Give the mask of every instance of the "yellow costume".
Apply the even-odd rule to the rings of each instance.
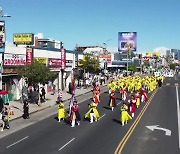
[[[99,113],[97,109],[97,104],[93,102],[89,105],[89,111],[85,114],[85,118],[89,118],[90,120],[90,113],[94,113],[95,117],[98,119],[100,117]]]
[[[127,121],[132,119],[132,118],[129,114],[127,110],[128,110],[128,106],[124,104],[123,107],[122,105],[120,111],[121,109],[121,116],[120,120],[122,123],[123,126],[125,121],[126,124],[127,122]]]
[[[66,112],[64,108],[64,104],[63,103],[59,103],[58,108],[58,118],[60,122],[60,119],[64,119],[66,116]]]

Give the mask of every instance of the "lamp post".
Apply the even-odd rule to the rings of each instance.
[[[0,21],[0,55],[1,53],[0,58],[0,88],[2,91],[2,80],[3,66],[3,57],[5,49],[5,21]],[[7,14],[3,14],[3,10],[0,6],[0,18],[7,17],[12,17],[6,13]]]
[[[105,47],[104,50],[105,59],[104,66],[104,72],[106,75],[107,71],[107,45],[105,41],[104,43],[103,43]]]
[[[128,74],[128,67],[129,55],[131,54],[132,48],[132,44],[131,43],[127,43],[125,46],[127,49],[127,76]]]

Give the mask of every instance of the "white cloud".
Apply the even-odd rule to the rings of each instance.
[[[167,48],[168,47],[159,47],[157,48],[156,48],[152,51],[159,51],[161,55],[166,55],[166,51],[171,49]]]

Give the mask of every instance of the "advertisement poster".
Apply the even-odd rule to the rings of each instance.
[[[5,49],[5,22],[4,21],[0,21],[0,53],[4,53]]]
[[[26,55],[18,54],[4,54],[4,66],[19,66],[27,64],[26,63]]]
[[[118,51],[126,51],[127,49],[126,43],[127,44],[131,45],[131,49],[132,51],[136,51],[137,47],[137,32],[119,32],[118,35]]]

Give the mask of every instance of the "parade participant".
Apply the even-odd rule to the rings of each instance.
[[[130,100],[128,101],[129,103],[129,110],[131,114],[132,118],[134,118],[134,115],[136,111],[136,98],[132,95]]]
[[[141,102],[145,102],[143,101],[147,102],[148,101],[148,97],[146,93],[146,91],[144,87],[142,87],[141,90]]]
[[[29,104],[27,100],[23,100],[25,101],[22,103],[24,103],[23,108],[23,113],[24,111],[23,118],[25,119],[29,119]]]
[[[98,95],[96,90],[95,92],[94,90],[93,95],[93,99],[96,104],[99,104],[100,100]]]
[[[70,118],[71,122],[71,127],[75,127],[76,122],[78,126],[79,124],[80,126],[80,123],[81,117],[79,111],[79,107],[76,100],[75,102],[74,100],[73,105],[71,108]]]
[[[86,118],[90,119],[90,123],[93,123],[94,118],[96,122],[100,116],[98,111],[97,108],[97,104],[92,100],[91,104],[89,105],[89,109],[87,113],[85,115],[85,120]]]
[[[110,108],[111,106],[112,112],[114,109],[115,106],[116,108],[116,97],[117,97],[114,90],[112,90],[110,95],[108,96],[110,97],[109,104]]]
[[[123,127],[125,122],[126,125],[129,119],[130,120],[133,118],[129,115],[128,110],[128,105],[127,107],[126,102],[124,102],[120,109],[121,113],[120,121],[121,121]]]
[[[138,91],[135,93],[136,105],[137,109],[140,105],[141,100],[140,102],[140,100],[141,96],[139,92]]]
[[[125,83],[122,89],[121,88],[122,100],[125,101],[127,97],[127,92],[126,85]]]
[[[62,121],[61,120],[61,119],[65,120],[64,119],[66,116],[67,115],[64,107],[63,101],[62,100],[57,103],[59,103],[58,106],[58,122]]]

